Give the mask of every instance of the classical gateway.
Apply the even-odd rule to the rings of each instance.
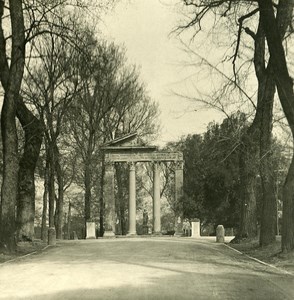
[[[129,203],[128,210],[129,214],[128,218],[129,220],[128,235],[132,236],[137,234],[136,229],[136,162],[153,162],[153,235],[161,234],[160,196],[160,174],[158,164],[162,162],[173,162],[175,175],[175,200],[178,201],[183,197],[183,154],[180,152],[166,152],[158,151],[157,146],[150,146],[140,145],[137,141],[137,134],[135,133],[114,140],[104,145],[103,149],[104,153],[105,174],[104,191],[105,213],[105,228],[104,237],[111,237],[115,236],[116,215],[115,210],[114,185],[114,163],[127,163],[129,167]],[[179,216],[176,226],[176,235],[182,235],[182,216]]]

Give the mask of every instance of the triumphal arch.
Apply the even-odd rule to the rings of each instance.
[[[160,174],[159,163],[164,162],[173,162],[175,175],[175,200],[181,202],[180,199],[183,195],[183,154],[180,152],[158,151],[157,146],[148,146],[138,143],[137,134],[133,133],[126,136],[114,140],[108,143],[103,146],[105,171],[104,180],[104,191],[103,191],[105,207],[105,228],[104,237],[111,237],[115,236],[116,218],[114,188],[115,190],[114,179],[114,163],[127,163],[129,167],[129,191],[128,218],[129,220],[128,235],[132,236],[137,234],[136,229],[136,163],[141,162],[153,162],[153,234],[161,234],[161,228],[160,195]],[[182,228],[181,216],[179,216],[176,228],[176,234],[182,234]]]

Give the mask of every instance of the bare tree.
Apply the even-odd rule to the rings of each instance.
[[[2,86],[4,90],[4,99],[1,116],[1,122],[3,149],[3,162],[4,168],[1,195],[0,228],[0,245],[10,251],[14,251],[16,246],[15,233],[15,210],[18,187],[18,145],[15,119],[16,117],[16,109],[23,76],[25,60],[25,33],[24,20],[22,6],[22,1],[14,0],[9,0],[9,18],[12,37],[11,42],[10,55],[6,46],[6,40],[3,29],[3,23],[5,6],[5,2],[2,0],[0,2],[0,15],[1,19],[0,30],[0,65],[1,73],[0,78]]]
[[[88,48],[89,53],[80,62],[77,67],[82,78],[82,92],[76,96],[75,102],[71,106],[71,114],[68,120],[70,127],[69,133],[75,142],[82,161],[83,169],[83,186],[85,193],[85,222],[89,221],[94,217],[92,214],[94,193],[99,194],[100,202],[100,227],[103,228],[103,166],[101,166],[102,155],[99,148],[104,143],[115,138],[134,131],[138,131],[142,135],[148,136],[154,135],[156,126],[154,120],[157,115],[157,107],[150,99],[147,95],[144,87],[139,81],[139,76],[135,67],[130,67],[126,65],[126,59],[124,50],[112,44],[108,44],[105,42],[97,42],[93,37],[89,36],[90,44]],[[124,171],[117,165],[118,193],[123,194],[120,183],[120,174]],[[100,179],[100,188],[94,188],[95,184]],[[121,204],[121,211],[124,211],[123,202]]]
[[[57,238],[62,238],[63,209],[63,200],[64,182],[61,161],[61,155],[58,144],[58,140],[62,130],[64,116],[73,98],[73,94],[77,93],[78,82],[72,68],[73,62],[76,56],[76,49],[64,39],[58,36],[56,30],[53,34],[53,27],[49,33],[39,37],[35,40],[33,52],[39,57],[37,64],[33,59],[27,69],[27,74],[23,92],[27,100],[34,104],[42,121],[46,140],[45,144],[49,171],[48,182],[49,210],[49,227],[56,227]],[[58,185],[58,197],[55,196],[55,178]],[[56,198],[56,208],[54,213],[54,204]]]
[[[242,202],[242,207],[240,229],[236,239],[251,237],[257,236],[257,227],[255,189],[255,182],[258,174],[261,175],[263,189],[263,193],[260,243],[262,246],[272,242],[275,238],[275,218],[276,214],[275,205],[276,200],[271,169],[271,150],[272,112],[275,88],[271,63],[266,64],[265,39],[264,32],[259,24],[257,31],[252,29],[256,23],[256,16],[258,9],[255,2],[247,2],[237,1],[233,3],[230,1],[216,1],[212,3],[205,1],[183,1],[186,6],[191,8],[194,16],[187,25],[180,27],[183,30],[192,26],[196,26],[196,34],[201,28],[201,23],[206,15],[214,14],[219,19],[225,16],[228,17],[233,16],[233,18],[238,20],[238,27],[235,45],[235,50],[232,56],[233,69],[235,80],[239,79],[236,64],[241,50],[242,32],[245,32],[254,39],[254,64],[256,75],[258,82],[258,88],[256,110],[254,119],[251,125],[242,139],[240,157],[240,177],[243,183],[243,191],[241,192]],[[280,32],[282,38],[285,34],[289,23],[280,22]],[[251,23],[247,20],[253,19]]]
[[[283,21],[290,23],[292,16],[294,4],[293,1],[280,1],[278,7],[278,12],[275,18],[273,3],[268,0],[263,1],[258,1],[261,20],[266,37],[274,72],[274,76],[280,100],[293,136],[294,134],[294,102],[293,81],[289,74],[285,54],[279,29],[279,22]],[[293,193],[294,189],[294,156],[292,160],[283,189],[283,215],[282,238],[282,248],[283,252],[294,251],[294,221],[293,217],[294,213]]]
[[[17,236],[18,240],[28,241],[32,241],[34,237],[34,228],[35,206],[35,170],[39,155],[43,137],[43,127],[40,121],[27,107],[24,103],[21,97],[19,97],[17,107],[17,116],[20,121],[25,133],[25,141],[23,153],[19,163],[19,172],[18,177],[19,181],[18,186],[17,209]]]

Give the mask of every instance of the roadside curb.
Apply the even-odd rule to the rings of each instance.
[[[5,264],[10,263],[15,261],[20,260],[24,258],[38,253],[41,252],[45,251],[48,248],[52,246],[50,245],[48,245],[43,248],[39,250],[34,251],[21,256],[19,256],[15,258],[8,260],[4,262],[0,263],[0,266]]]
[[[224,244],[225,246],[233,251],[237,252],[237,253],[246,257],[250,259],[268,267],[273,268],[278,271],[287,275],[294,276],[294,273],[287,271],[281,268],[277,267],[276,266],[262,261],[258,259],[244,253],[232,247],[227,244]]]

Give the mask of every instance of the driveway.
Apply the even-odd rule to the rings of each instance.
[[[29,256],[16,261],[0,265],[0,299],[146,299],[223,299],[277,300],[282,299],[294,299],[294,277],[273,268],[255,262],[221,244],[217,244],[213,240],[203,238],[199,239],[158,237],[159,238],[128,238],[69,241],[59,242],[56,247],[51,247],[40,253]]]

